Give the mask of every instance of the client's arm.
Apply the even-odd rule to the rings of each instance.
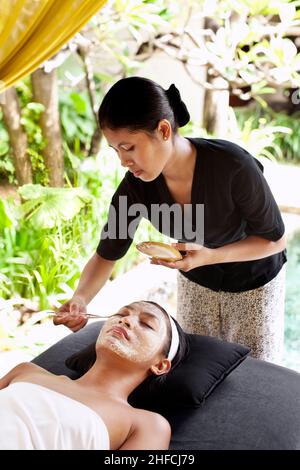
[[[49,372],[37,365],[29,362],[25,362],[19,364],[12,369],[5,375],[1,378],[0,379],[0,390],[6,388],[10,383],[21,375],[39,371],[40,372],[42,371],[46,373],[50,373]]]
[[[143,410],[138,410],[137,418],[133,425],[128,437],[119,449],[122,450],[166,450],[169,446],[171,435],[171,429],[167,420],[162,416],[156,413],[150,412]]]

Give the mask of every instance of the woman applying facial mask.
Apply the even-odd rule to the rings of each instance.
[[[103,326],[96,343],[96,360],[92,367],[83,376],[74,381],[64,376],[57,376],[31,363],[20,364],[0,380],[0,449],[43,449],[47,450],[88,449],[168,449],[171,432],[168,422],[159,414],[144,410],[134,408],[126,401],[131,392],[146,379],[161,380],[170,370],[181,362],[188,350],[187,340],[179,325],[171,318],[163,308],[153,302],[139,301],[122,308],[108,319]]]
[[[152,81],[141,77],[130,77],[117,81],[104,97],[99,110],[99,125],[109,145],[115,150],[121,165],[128,170],[112,198],[107,225],[103,228],[97,249],[83,270],[78,286],[72,298],[61,307],[61,311],[72,313],[86,313],[86,307],[109,278],[115,263],[125,255],[131,244],[139,222],[144,216],[161,232],[178,241],[174,247],[184,253],[183,259],[174,262],[152,261],[178,271],[177,306],[176,318],[186,332],[218,337],[243,344],[251,348],[254,357],[270,361],[280,361],[283,341],[284,298],[285,230],[280,212],[262,172],[262,165],[244,149],[232,142],[220,139],[185,137],[178,130],[189,122],[189,113],[174,83],[167,89]],[[86,324],[86,318],[76,315],[67,319],[65,324],[75,332]],[[182,212],[189,208],[184,230],[178,230],[170,212],[173,207],[179,213],[178,222],[182,221]],[[141,217],[134,217],[137,206],[141,209]],[[110,223],[115,213],[115,223]],[[159,206],[161,213],[154,211]]]

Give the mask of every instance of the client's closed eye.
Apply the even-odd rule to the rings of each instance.
[[[149,324],[145,322],[141,322],[142,325],[144,325],[149,328],[153,330],[155,329]]]

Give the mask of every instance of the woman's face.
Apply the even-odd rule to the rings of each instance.
[[[133,132],[126,129],[113,130],[106,128],[103,133],[109,145],[116,150],[122,165],[135,175],[135,177],[147,182],[152,181],[158,177],[171,157],[172,151],[172,146],[171,139],[164,140],[162,132],[158,129],[151,136],[142,131]]]
[[[104,325],[97,340],[97,345],[113,351],[120,356],[125,358],[132,362],[147,364],[152,362],[157,357],[162,354],[163,347],[167,339],[167,325],[166,320],[162,312],[154,305],[144,302],[135,302],[127,306],[121,308],[119,312],[109,318]]]

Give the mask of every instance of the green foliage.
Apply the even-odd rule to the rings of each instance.
[[[10,213],[9,207],[6,201],[1,199],[0,200],[0,230],[11,227],[13,224],[13,217]]]
[[[37,229],[51,229],[57,226],[62,222],[72,220],[90,200],[88,192],[81,188],[51,188],[38,185],[29,184],[25,185],[18,189],[24,203],[20,206],[21,215],[26,221],[30,221],[33,226]]]
[[[8,179],[9,183],[13,183],[15,176],[15,171],[14,166],[12,160],[11,151],[9,143],[9,137],[3,122],[3,116],[0,108],[0,180],[2,176]]]
[[[33,102],[33,100],[30,78],[27,77],[16,84],[16,88],[21,107],[21,124],[26,132],[28,144],[27,152],[30,157],[34,176],[34,182],[46,185],[49,181],[42,154],[45,144],[39,123],[40,116],[45,108],[39,103]],[[9,144],[9,137],[4,125],[2,113],[0,113],[0,175],[8,179],[9,183],[15,182],[15,171],[12,159],[12,150]]]
[[[254,109],[239,109],[235,110],[236,117],[239,125],[242,130],[241,133],[247,143],[253,146],[254,150],[253,154],[260,154],[260,152],[255,153],[255,148],[260,148],[264,149],[262,155],[284,161],[294,163],[300,163],[300,131],[298,123],[300,112],[289,115],[283,112],[277,112],[273,111],[269,108],[263,110],[259,105]]]
[[[81,274],[84,265],[95,250],[98,243],[101,229],[106,220],[111,198],[124,173],[112,151],[105,147],[98,157],[91,157],[82,163],[77,161],[77,188],[50,188],[39,185],[24,185],[18,191],[23,200],[18,204],[13,200],[0,200],[0,296],[6,299],[18,297],[38,300],[39,308],[47,308],[52,305],[67,300],[71,295]],[[112,278],[124,272],[144,258],[135,248],[136,243],[147,240],[167,240],[146,221],[142,221],[136,235],[134,242],[125,257],[116,264]]]
[[[6,215],[0,229],[0,269],[2,276],[0,283],[0,296],[7,298],[18,296],[25,298],[38,298],[40,307],[44,308],[49,307],[48,296],[58,295],[65,291],[64,286],[69,284],[70,288],[74,288],[74,283],[78,279],[83,260],[83,252],[80,248],[81,236],[83,232],[79,231],[80,217],[79,212],[70,220],[58,221],[58,214],[56,218],[57,223],[56,227],[45,229],[38,225],[34,225],[22,216],[22,205],[17,207],[15,202],[11,200],[1,203],[1,210]],[[65,206],[69,205],[64,201]]]
[[[7,178],[9,183],[13,183],[15,180],[15,171],[14,166],[12,162],[12,160],[9,154],[9,152],[2,156],[0,156],[0,177]],[[0,146],[1,148],[1,143]]]
[[[34,182],[46,185],[49,183],[49,178],[46,169],[42,153],[46,143],[43,138],[41,128],[39,124],[40,115],[44,110],[44,106],[39,103],[33,102],[31,83],[28,77],[17,83],[16,87],[21,105],[21,123],[26,131],[28,143],[28,147],[27,151],[30,157],[34,178]]]
[[[297,233],[290,241],[288,245],[288,257],[286,281],[286,291],[285,314],[285,349],[286,347],[285,361],[286,365],[300,371],[300,357],[299,353],[300,349],[300,298],[299,294],[300,288],[300,233]]]
[[[72,152],[85,154],[89,148],[92,136],[96,127],[95,120],[91,108],[89,99],[86,91],[80,92],[82,93],[72,90],[59,89],[59,102],[60,116],[64,140]]]
[[[4,126],[2,119],[3,118],[1,110],[0,111],[0,157],[2,157],[8,153],[9,151],[9,137],[7,132]]]
[[[238,139],[240,145],[244,145],[251,154],[257,157],[265,157],[274,161],[277,159],[283,159],[283,153],[281,148],[275,142],[276,136],[279,134],[289,134],[292,132],[289,128],[281,126],[274,126],[268,125],[265,118],[260,118],[257,127],[253,125],[254,118],[250,116],[244,123]]]

